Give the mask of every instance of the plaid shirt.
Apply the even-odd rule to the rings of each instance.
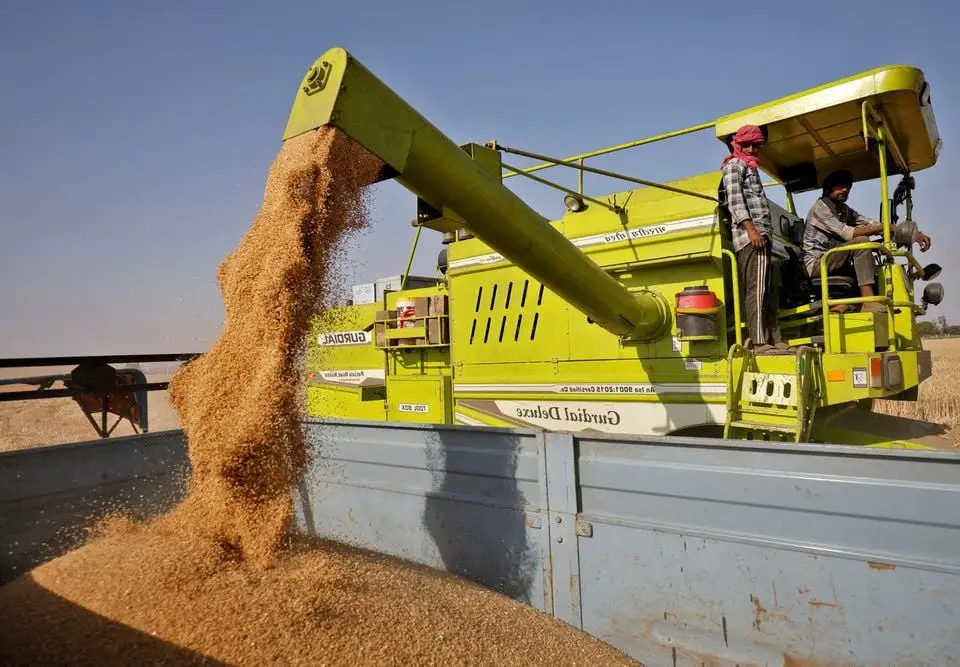
[[[838,204],[825,197],[821,197],[812,206],[807,217],[802,242],[802,261],[808,276],[819,276],[819,260],[826,251],[853,239],[855,227],[876,224],[876,221],[864,216],[842,202]]]
[[[723,187],[726,194],[726,203],[731,216],[731,234],[734,251],[738,252],[750,243],[746,229],[742,225],[743,221],[750,220],[761,235],[765,235],[768,239],[773,237],[771,215],[758,170],[749,168],[742,159],[731,159],[722,168]]]

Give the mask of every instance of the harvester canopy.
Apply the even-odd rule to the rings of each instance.
[[[919,69],[905,66],[885,66],[716,119],[715,135],[727,144],[739,127],[747,124],[760,126],[768,141],[760,152],[764,170],[784,184],[789,192],[800,192],[818,188],[827,174],[835,170],[846,169],[853,173],[855,181],[872,180],[881,177],[881,168],[875,152],[869,148],[865,137],[870,137],[877,126],[882,126],[888,148],[887,159],[891,172],[914,172],[933,166],[939,155],[941,143],[932,108],[930,86]]]

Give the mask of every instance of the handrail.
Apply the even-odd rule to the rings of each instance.
[[[797,415],[798,421],[797,442],[805,441],[814,422],[817,406],[820,400],[819,374],[813,371],[816,357],[813,350],[809,348],[801,348],[798,358],[801,373],[798,373],[801,385],[798,397],[798,408]],[[806,399],[809,412],[805,414],[803,408]]]
[[[734,315],[736,320],[735,329],[735,336],[737,345],[742,346],[741,306],[740,302],[739,279],[736,258],[735,254],[730,250],[722,247],[721,251],[730,261],[731,267],[732,286],[734,295]]]
[[[689,190],[652,181],[637,178],[615,172],[589,167],[582,164],[573,164],[571,160],[564,161],[546,156],[502,145],[492,141],[489,148],[530,158],[552,161],[557,165],[585,171],[642,185],[702,199],[713,202],[718,202],[716,197]],[[545,179],[538,179],[519,169],[507,167],[515,172],[523,172],[522,175],[542,181]],[[550,183],[554,187],[565,189],[560,186]]]
[[[564,159],[559,162],[568,162],[581,161],[592,157],[596,157],[680,136],[693,133],[714,127],[717,124],[713,121],[630,142],[575,155]],[[525,174],[557,166],[556,162],[545,162],[522,170]],[[505,174],[503,178],[509,178],[518,174]],[[499,143],[492,140],[491,144]]]
[[[737,357],[741,358],[743,366],[748,363],[747,359],[751,352],[745,348],[739,342],[732,345],[728,351],[727,360],[727,390],[725,399],[727,415],[725,422],[723,437],[725,439],[729,438],[730,433],[731,417],[735,413],[742,386],[735,386],[734,369],[734,362]],[[742,384],[744,367],[741,368],[740,379]]]
[[[630,180],[612,172],[605,173],[599,170],[584,167],[585,159],[600,156],[705,130],[717,126],[714,121],[686,128],[572,156],[567,158],[557,159],[538,156],[532,158],[543,160],[540,164],[524,168],[516,168],[502,164],[510,172],[501,175],[502,180],[518,176],[529,176],[533,172],[559,166],[572,166],[574,162],[578,171],[578,187],[576,195],[584,196],[584,171]],[[787,210],[796,216],[796,211],[792,193],[787,190],[786,194]],[[772,181],[764,183],[764,187],[785,187],[784,183],[771,174]],[[543,184],[572,193],[561,186],[545,180],[532,179]],[[485,145],[497,149],[504,149],[497,140],[491,140]],[[659,188],[658,184],[637,179],[632,182]],[[673,191],[685,194],[692,194],[675,188]],[[513,149],[513,153],[522,154]],[[663,185],[663,189],[671,189]],[[536,154],[527,154],[531,157]]]
[[[910,265],[917,270],[922,271],[924,267],[919,263],[913,255],[911,251],[891,250],[889,254],[894,257],[905,257]]]
[[[582,194],[582,187],[579,193],[543,178],[527,173],[522,170],[502,162],[502,166],[517,175],[521,175],[534,181],[561,191],[571,195],[577,196],[587,201],[594,203],[615,213],[622,213],[622,208]]]
[[[849,305],[876,302],[884,303],[887,307],[888,331],[888,343],[890,350],[896,350],[896,337],[893,319],[894,302],[892,297],[879,296],[846,298],[830,300],[827,266],[827,258],[833,253],[861,250],[876,250],[887,256],[893,256],[893,251],[889,250],[884,244],[876,242],[863,242],[859,243],[842,245],[826,250],[820,259],[821,297],[824,327],[824,348],[826,353],[832,353],[829,310],[832,305]]]

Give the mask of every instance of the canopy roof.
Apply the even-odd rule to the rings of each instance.
[[[931,103],[930,88],[920,69],[896,65],[879,68],[719,118],[716,122],[716,136],[727,143],[740,126],[748,124],[759,126],[768,138],[760,153],[764,170],[795,192],[819,188],[826,174],[838,169],[849,169],[857,182],[880,177],[880,168],[875,149],[868,152],[863,137],[863,104],[866,100],[884,120],[906,164],[898,164],[895,150],[888,147],[888,173],[920,171],[935,164],[941,148],[941,144]]]

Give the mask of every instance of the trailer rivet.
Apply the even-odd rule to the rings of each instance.
[[[562,518],[560,516],[556,516],[558,517],[555,517],[555,522],[559,524],[560,523],[562,522]]]
[[[561,543],[563,542],[563,538],[561,537],[557,537],[557,543]]]

